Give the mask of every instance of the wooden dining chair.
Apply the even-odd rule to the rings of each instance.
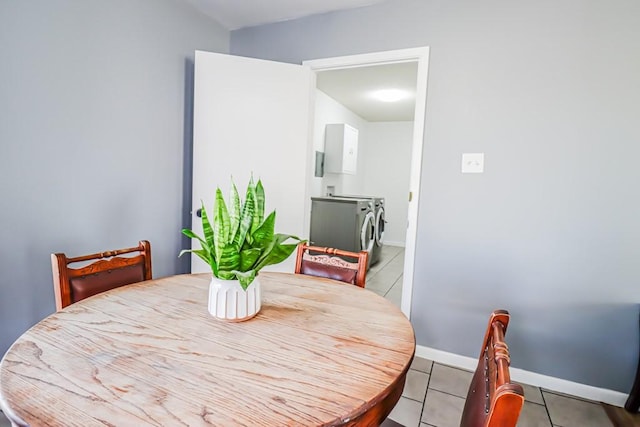
[[[152,279],[151,254],[151,246],[148,241],[142,240],[137,247],[114,250],[70,258],[62,253],[51,254],[51,258],[56,305],[57,311],[73,303],[105,291],[126,285]],[[82,266],[72,268],[69,264],[84,263]],[[124,257],[118,255],[137,253],[136,255]]]
[[[524,393],[521,385],[511,382],[509,369],[510,361],[509,351],[504,339],[510,316],[507,310],[496,310],[491,314],[481,350],[477,367],[469,388],[461,420],[460,427],[515,427],[524,402]]]
[[[368,252],[362,251],[358,253],[333,248],[310,246],[304,243],[298,245],[295,269],[295,273],[327,278],[353,284],[363,288],[365,287],[366,273],[368,258]],[[354,262],[347,261],[345,258],[355,260]]]

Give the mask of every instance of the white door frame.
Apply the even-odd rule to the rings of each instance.
[[[419,203],[425,118],[428,70],[429,47],[421,47],[364,54],[304,61],[302,65],[310,67],[316,73],[322,71],[406,62],[417,62],[417,81],[411,166],[409,194],[408,221],[405,246],[405,253],[403,283],[401,305],[402,312],[410,319],[411,309],[411,301],[414,277],[415,254],[417,235],[417,223]],[[313,140],[309,140],[309,150],[312,150]],[[306,193],[310,194],[309,184]],[[306,182],[310,183],[310,179]]]

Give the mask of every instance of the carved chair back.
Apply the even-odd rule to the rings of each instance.
[[[142,240],[137,247],[114,250],[70,258],[63,253],[52,254],[51,259],[56,305],[58,311],[71,304],[99,293],[125,285],[152,279],[151,256],[151,246],[148,241]],[[84,265],[72,269],[69,264],[84,263]],[[138,253],[134,256],[120,257],[121,254]]]
[[[312,246],[303,243],[298,246],[296,260],[295,273],[328,278],[356,285],[363,288],[365,287],[366,273],[368,258],[368,252],[362,251],[358,253],[332,248]],[[347,259],[354,260],[353,262],[347,261]]]
[[[478,364],[468,391],[460,426],[465,427],[516,427],[517,421],[524,402],[524,394],[522,386],[511,382],[509,369],[510,361],[509,351],[504,339],[510,316],[506,310],[495,310],[490,317],[480,354]]]

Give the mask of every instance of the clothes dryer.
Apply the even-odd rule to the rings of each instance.
[[[376,245],[375,240],[375,213],[373,209],[373,203],[371,199],[324,197],[312,197],[310,229],[310,241],[312,245],[336,248],[354,252],[358,252],[362,250],[369,252],[369,266],[371,262],[372,252]]]
[[[334,195],[333,198],[360,199],[368,199],[372,201],[374,214],[374,244],[371,250],[369,258],[370,260],[370,264],[374,264],[380,260],[384,240],[385,220],[385,201],[384,197],[360,195]]]

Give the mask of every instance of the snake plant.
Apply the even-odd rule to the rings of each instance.
[[[229,207],[225,202],[222,191],[217,187],[213,211],[213,223],[211,223],[203,202],[201,210],[201,219],[204,238],[188,229],[183,229],[182,233],[188,237],[199,241],[201,249],[182,250],[179,256],[189,252],[196,255],[209,265],[215,277],[225,280],[237,280],[245,291],[264,266],[280,263],[290,256],[301,240],[294,236],[274,232],[276,217],[275,210],[264,218],[265,196],[264,189],[260,179],[255,185],[252,177],[247,187],[244,203],[240,198],[236,186],[232,183]],[[284,243],[289,239],[297,241],[295,243]]]

